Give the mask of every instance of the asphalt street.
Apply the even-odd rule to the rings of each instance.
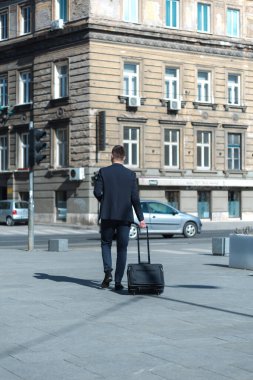
[[[252,271],[228,268],[228,256],[213,256],[210,244],[203,239],[178,239],[153,239],[151,243],[152,261],[163,264],[166,287],[162,295],[129,295],[127,291],[127,280],[124,276],[125,290],[118,294],[112,289],[101,290],[100,284],[103,277],[99,243],[85,247],[73,247],[65,252],[50,252],[46,249],[36,249],[30,252],[20,248],[0,248],[0,295],[1,299],[0,318],[0,379],[7,380],[101,380],[136,380],[253,380],[253,303],[252,299],[253,275]],[[129,247],[128,263],[136,262],[136,246],[132,241]],[[145,241],[142,239],[142,249],[145,250]],[[115,260],[115,245],[112,253]]]

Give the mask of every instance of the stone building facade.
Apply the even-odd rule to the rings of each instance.
[[[126,165],[137,173],[141,198],[156,199],[168,202],[186,212],[198,215],[204,220],[251,220],[253,216],[253,127],[252,123],[253,103],[253,71],[252,67],[253,7],[249,0],[210,0],[206,1],[186,0],[50,0],[18,1],[1,1],[0,8],[0,92],[1,96],[0,137],[0,198],[28,198],[28,134],[31,127],[47,130],[46,159],[34,169],[35,221],[51,222],[64,221],[80,224],[96,224],[98,205],[93,196],[92,178],[99,167],[110,164],[110,152],[114,144],[124,144],[127,152]]]

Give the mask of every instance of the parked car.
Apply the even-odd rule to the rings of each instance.
[[[199,217],[189,214],[182,212],[167,204],[161,202],[150,200],[141,200],[141,205],[144,216],[144,219],[149,228],[149,232],[153,234],[161,234],[165,238],[170,238],[177,234],[183,234],[187,238],[194,237],[196,234],[201,232],[202,223]],[[136,224],[139,224],[137,217],[135,215],[135,224],[131,224],[130,235],[129,234],[130,239],[135,239],[137,236],[137,228]],[[145,233],[145,229],[141,229],[140,232]]]
[[[24,201],[16,200],[2,200],[4,201],[0,201],[0,222],[2,223],[6,223],[7,226],[12,226],[16,223],[28,223],[28,202]]]

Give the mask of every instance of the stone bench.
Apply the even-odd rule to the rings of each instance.
[[[68,251],[68,239],[50,239],[48,242],[48,251],[55,251],[57,252]]]

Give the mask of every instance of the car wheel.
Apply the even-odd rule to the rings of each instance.
[[[173,234],[163,234],[162,236],[165,238],[172,238],[173,236]]]
[[[137,232],[138,234],[137,228],[138,228],[137,226],[132,224],[130,228],[129,237],[131,239],[136,239],[137,237]]]
[[[9,226],[13,226],[14,225],[14,221],[13,220],[9,215],[6,219],[6,225]]]
[[[193,222],[187,222],[184,226],[183,233],[186,238],[190,238],[195,236],[197,232],[197,227],[195,223]]]

